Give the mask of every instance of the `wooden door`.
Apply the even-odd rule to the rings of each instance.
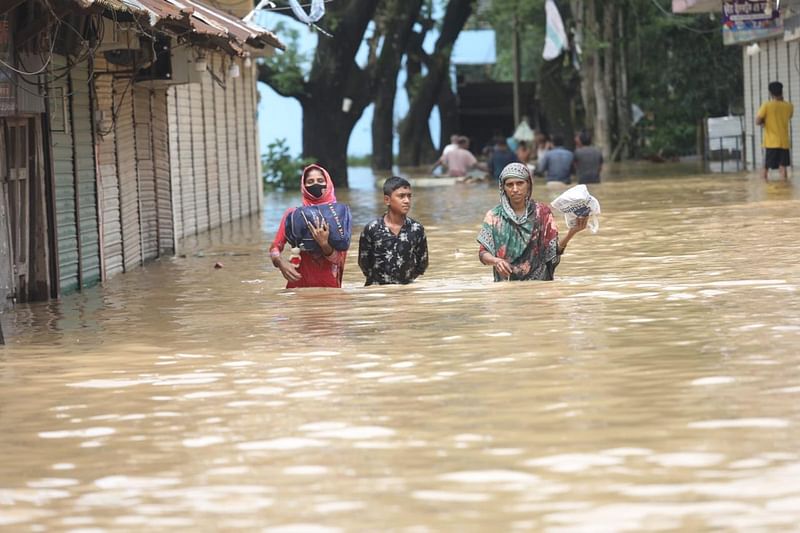
[[[6,141],[7,129],[4,121],[0,118],[0,181],[3,193],[0,199],[0,311],[11,304],[14,293],[13,268],[13,250],[11,246],[10,222],[8,214],[8,195],[9,155]]]
[[[11,248],[10,252],[13,274],[13,280],[16,297],[25,302],[27,296],[30,224],[30,178],[33,161],[33,130],[30,119],[7,119],[4,126],[5,132],[7,169],[6,174],[6,188]]]

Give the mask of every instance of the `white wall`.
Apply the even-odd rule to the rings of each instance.
[[[759,42],[760,52],[754,55],[747,55],[747,47],[742,47],[744,76],[744,95],[747,168],[753,170],[763,167],[762,129],[755,125],[755,117],[761,104],[768,99],[768,84],[772,81],[780,81],[784,86],[784,98],[794,104],[796,108],[790,127],[792,167],[800,166],[800,41],[785,42],[781,38]]]

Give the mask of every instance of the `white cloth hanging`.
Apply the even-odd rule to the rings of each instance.
[[[556,5],[553,0],[547,0],[545,5],[546,15],[546,30],[545,45],[543,53],[543,58],[549,61],[556,58],[565,50],[569,49],[568,39],[566,33],[563,22]]]
[[[518,126],[515,131],[513,135],[514,139],[520,142],[524,141],[529,143],[533,141],[534,137],[534,132],[530,127],[526,119],[523,119]]]
[[[324,0],[312,0],[309,14],[305,12],[297,0],[289,0],[290,7],[296,18],[302,22],[311,25],[317,22],[324,16],[325,12]]]

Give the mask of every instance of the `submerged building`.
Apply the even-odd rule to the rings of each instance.
[[[153,259],[174,254],[184,238],[259,211],[263,204],[256,115],[257,105],[255,58],[285,47],[274,34],[239,18],[253,8],[249,2],[228,2],[227,12],[195,0],[12,0],[0,6],[0,178],[4,185],[0,208],[0,303],[56,298],[136,268]]]

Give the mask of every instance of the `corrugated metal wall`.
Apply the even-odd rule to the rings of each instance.
[[[182,227],[183,232],[177,236],[180,238],[196,234],[198,230],[198,221],[195,190],[196,185],[194,177],[194,155],[193,150],[191,93],[188,85],[181,85],[176,88],[177,120],[177,140],[180,165],[172,168],[172,180],[180,180],[180,204],[183,223]]]
[[[149,88],[134,85],[133,98],[138,185],[140,230],[143,262],[158,257],[158,213],[156,199],[156,191],[152,133],[152,115],[151,104],[152,94]]]
[[[195,200],[196,218],[197,222],[196,227],[197,234],[209,230],[209,214],[207,170],[205,155],[204,103],[200,83],[192,83],[188,85],[191,105],[191,144]]]
[[[182,184],[179,178],[182,174],[181,165],[179,137],[178,102],[177,103],[178,94],[177,87],[170,87],[167,91],[168,146],[170,158],[170,190],[173,203],[172,208],[173,224],[176,249],[177,250],[177,242],[184,234],[182,206]]]
[[[225,90],[218,84],[214,82],[213,87],[215,119],[215,139],[219,180],[221,219],[222,224],[229,222],[235,217],[232,213],[231,175],[228,160],[227,128],[228,128]],[[212,67],[217,72],[223,72],[223,61],[220,55],[215,54],[212,58]]]
[[[97,142],[96,146],[98,163],[98,181],[100,189],[99,201],[100,207],[100,220],[102,231],[102,240],[104,275],[105,279],[124,271],[122,243],[122,232],[120,218],[120,199],[116,160],[116,139],[113,118],[114,107],[113,96],[113,74],[104,74],[96,77],[95,82],[95,88],[97,99],[96,105],[98,113],[103,112],[103,122],[98,129]]]
[[[763,129],[755,124],[755,117],[761,105],[769,99],[768,84],[772,81],[780,81],[784,86],[784,98],[795,105],[795,113],[790,124],[790,134],[792,166],[797,167],[800,163],[800,41],[784,42],[781,38],[759,42],[761,51],[754,55],[748,55],[743,45],[742,50],[743,57],[744,83],[745,128],[747,156],[747,167],[752,170],[760,170],[764,164],[763,137]]]
[[[99,282],[101,278],[97,194],[97,186],[92,107],[92,81],[89,74],[89,62],[85,61],[76,65],[70,72],[72,80],[72,115],[75,158],[75,173],[77,193],[79,240],[80,254],[80,280],[83,287],[91,286]]]
[[[251,184],[246,145],[248,122],[245,111],[244,98],[245,89],[239,60],[233,59],[234,63],[238,65],[240,70],[240,77],[230,80],[229,84],[234,94],[234,116],[236,117],[235,140],[235,144],[237,152],[235,157],[236,171],[239,178],[239,186],[241,197],[242,215],[252,213],[252,190]]]
[[[215,108],[214,87],[216,83],[210,76],[204,76],[201,86],[201,96],[203,104],[204,144],[203,152],[205,160],[205,166],[207,173],[208,195],[208,219],[210,228],[217,227],[221,224],[220,191],[220,178],[217,151],[217,132]]]
[[[235,79],[228,76],[231,60],[215,53],[209,63],[221,82],[206,76],[201,83],[173,86],[168,89],[134,85],[129,78],[117,76],[113,67],[99,57],[91,78],[89,62],[69,66],[66,58],[54,54],[50,76],[50,124],[52,139],[60,293],[64,294],[137,267],[145,261],[175,251],[179,240],[260,210],[262,200],[257,136],[255,74],[238,59],[241,75]]]
[[[166,89],[154,91],[151,103],[152,115],[151,119],[154,163],[158,233],[158,251],[159,255],[174,253],[175,249],[172,205],[170,185],[170,163],[168,109]]]
[[[74,165],[74,146],[71,128],[71,104],[69,96],[71,89],[68,76],[61,76],[67,67],[67,60],[64,56],[54,55],[51,62],[55,76],[51,75],[50,90],[51,97],[49,101],[52,139],[57,237],[57,246],[60,289],[63,294],[76,290],[79,286],[79,260],[76,213],[76,203]]]
[[[241,184],[244,179],[239,170],[238,161],[237,136],[241,123],[237,123],[234,86],[236,85],[235,80],[228,79],[224,97],[226,109],[225,116],[227,127],[225,133],[227,138],[222,140],[227,144],[228,157],[226,161],[230,178],[231,204],[231,208],[232,218],[238,218],[246,212],[243,208],[243,197]],[[225,63],[225,72],[229,68],[230,60]],[[246,207],[246,199],[244,204]]]
[[[129,79],[118,79],[115,83],[115,91],[114,98],[117,114],[115,123],[117,164],[120,193],[120,216],[122,223],[123,253],[124,267],[126,272],[142,264],[142,252],[139,210],[139,189],[137,167],[136,142],[133,115],[133,103],[134,97],[132,84]]]
[[[175,234],[178,239],[188,237],[258,211],[261,205],[261,186],[256,139],[254,74],[251,69],[245,69],[238,59],[241,75],[233,79],[227,74],[232,60],[213,53],[208,66],[222,82],[217,82],[205,73],[201,83],[175,86],[169,90],[168,105],[173,207],[175,214]]]
[[[263,209],[263,181],[261,167],[261,161],[260,146],[258,130],[258,124],[257,107],[258,97],[256,81],[256,63],[252,62],[251,67],[243,69],[245,73],[244,83],[248,93],[247,104],[247,115],[248,119],[247,124],[249,128],[248,138],[249,154],[249,160],[251,165],[253,176],[256,176],[256,185],[254,192],[256,199],[256,207],[259,212]]]

